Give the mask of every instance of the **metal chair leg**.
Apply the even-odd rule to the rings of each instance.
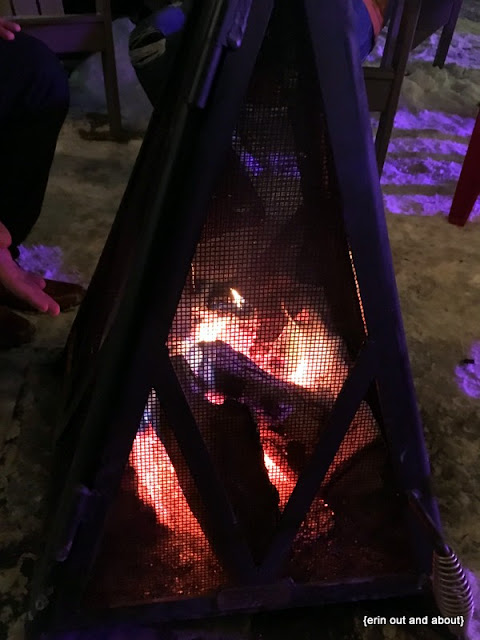
[[[449,19],[442,31],[433,64],[433,65],[443,69],[445,62],[456,26],[458,18],[462,5],[463,0],[454,0],[451,14]]]

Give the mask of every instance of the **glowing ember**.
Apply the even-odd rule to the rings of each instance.
[[[262,445],[265,451],[264,456],[265,466],[271,482],[276,488],[279,494],[279,505],[282,510],[288,501],[297,483],[298,477],[287,463],[285,453],[279,450],[277,446],[272,440],[267,431],[262,429],[261,434]],[[334,525],[334,512],[325,501],[317,497],[300,528],[299,534],[300,538],[313,540],[319,536],[325,535],[331,530]]]
[[[275,486],[279,494],[280,501],[279,505],[281,509],[285,506],[296,484],[297,480],[296,475],[289,469],[282,470],[281,466],[273,460],[274,453],[271,450],[269,456],[265,451],[264,458],[265,466],[271,483]],[[268,443],[262,442],[263,448],[269,450]]]
[[[265,453],[264,456],[264,460],[267,471],[272,474],[277,475],[278,475],[278,472],[275,464],[269,456]]]
[[[215,392],[216,391],[207,391],[205,394],[205,398],[211,403],[216,405],[220,405],[224,404],[225,400],[225,396],[223,394]]]
[[[197,520],[191,511],[187,501],[182,491],[174,468],[166,450],[152,425],[148,425],[146,429],[140,430],[135,438],[129,460],[130,465],[134,468],[136,475],[136,488],[137,494],[142,501],[154,509],[159,524],[166,526],[180,533],[187,533],[197,538],[204,538],[204,534]],[[264,461],[270,480],[278,490],[280,501],[279,507],[284,507],[297,482],[296,474],[288,467],[287,463],[281,460],[267,437],[262,439],[264,450],[270,453],[264,453]],[[220,394],[211,393],[208,399],[214,404],[223,404],[225,398]]]
[[[147,428],[139,431],[134,441],[129,459],[130,464],[136,471],[137,494],[142,501],[154,509],[158,523],[173,529],[178,532],[186,533],[197,538],[204,538],[203,531],[191,510],[179,484],[177,475],[166,450],[151,424]]]

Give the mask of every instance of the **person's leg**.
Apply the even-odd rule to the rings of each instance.
[[[167,82],[174,69],[177,56],[183,37],[183,30],[186,20],[192,9],[193,0],[185,0],[177,3],[168,5],[155,11],[148,12],[130,34],[129,44],[130,60],[141,85],[154,108],[161,107]],[[155,5],[154,1],[146,0],[145,5]],[[159,1],[159,5],[168,3]]]
[[[2,139],[0,150],[0,219],[10,232],[12,239],[12,256],[18,255],[18,245],[24,241],[39,217],[44,197],[58,136],[66,116],[69,104],[69,91],[67,77],[57,57],[39,40],[19,32],[13,41],[0,40],[0,128]]]
[[[59,133],[67,114],[69,103],[69,90],[67,77],[57,57],[40,41],[19,32],[13,41],[0,40],[0,221],[9,231],[12,241],[10,252],[13,259],[18,258],[18,245],[24,241],[39,217],[41,210]],[[29,341],[33,333],[22,318],[9,311],[15,308],[29,309],[49,309],[55,316],[58,306],[62,311],[79,304],[84,294],[84,289],[75,284],[46,280],[27,273],[3,255],[0,283],[0,330],[4,335],[1,347],[14,346]],[[41,297],[43,301],[40,307],[31,302]],[[45,296],[48,300],[48,308],[44,306]],[[7,305],[10,309],[2,309],[1,305]]]
[[[368,11],[363,0],[353,0],[353,8],[354,10],[356,23],[355,27],[360,54],[362,62],[367,58],[374,46],[375,42],[373,25]]]

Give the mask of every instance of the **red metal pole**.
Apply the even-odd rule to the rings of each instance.
[[[456,189],[448,219],[450,223],[460,226],[464,226],[467,221],[470,214],[480,193],[480,112],[479,112],[467,151],[458,183]]]

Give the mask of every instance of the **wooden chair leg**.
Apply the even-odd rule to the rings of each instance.
[[[375,146],[377,165],[380,177],[382,174],[387,154],[396,113],[396,108],[397,106],[394,101],[390,101],[387,107],[381,114],[375,140]]]
[[[479,112],[462,168],[455,192],[451,208],[448,219],[450,223],[460,226],[465,225],[480,193],[480,112]]]
[[[380,68],[387,69],[392,67],[397,42],[401,25],[405,4],[405,0],[390,0],[387,6],[387,10],[389,13],[389,24],[384,48],[380,65]]]
[[[106,99],[111,135],[116,139],[122,139],[122,123],[117,74],[113,37],[111,23],[105,25],[105,47],[102,53],[102,62]]]
[[[443,69],[445,62],[456,26],[461,8],[463,0],[454,0],[450,17],[442,31],[434,60],[433,65]]]
[[[398,34],[398,43],[392,59],[392,64],[394,71],[394,78],[390,90],[386,107],[381,114],[376,136],[375,141],[377,164],[380,176],[381,176],[387,153],[404,77],[420,12],[422,0],[407,0]]]

